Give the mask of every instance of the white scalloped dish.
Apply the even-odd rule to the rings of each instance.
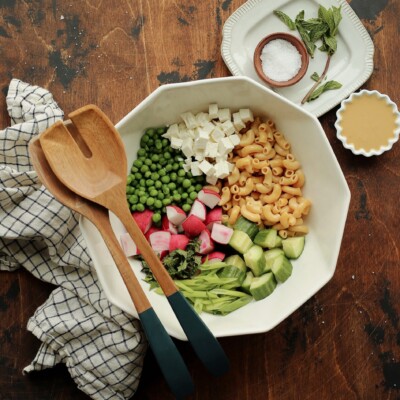
[[[336,80],[342,84],[342,88],[323,93],[319,98],[301,106],[306,110],[318,117],[329,111],[361,86],[370,76],[373,70],[373,62],[374,48],[372,40],[360,20],[345,0],[276,0],[272,1],[264,0],[249,0],[235,11],[228,19],[224,25],[221,49],[222,56],[232,75],[247,76],[266,86],[268,85],[258,77],[253,62],[253,56],[254,50],[261,39],[271,33],[280,31],[290,33],[300,37],[297,32],[291,31],[273,14],[273,10],[280,10],[294,18],[303,9],[307,19],[316,16],[319,4],[328,8],[333,5],[342,7],[342,17],[337,38],[338,42],[338,49],[332,58],[327,76],[328,80]],[[277,93],[298,105],[311,87],[314,82],[309,78],[315,72],[322,73],[326,60],[326,54],[316,50],[314,59],[310,59],[308,69],[303,79],[294,85],[289,87],[274,89]]]
[[[375,155],[379,155],[391,149],[394,143],[398,141],[400,132],[400,114],[396,105],[388,96],[377,91],[362,90],[361,92],[354,93],[347,99],[342,102],[340,109],[336,112],[337,118],[335,125],[338,139],[342,142],[345,148],[351,150],[354,154],[369,157]]]

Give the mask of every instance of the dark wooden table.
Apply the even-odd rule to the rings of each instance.
[[[230,373],[219,379],[211,378],[204,370],[186,343],[178,343],[196,382],[197,391],[193,398],[204,400],[379,399],[400,399],[400,221],[399,217],[400,173],[400,144],[378,158],[357,157],[343,147],[334,135],[335,108],[320,119],[349,184],[352,198],[336,272],[332,280],[305,304],[272,331],[262,334],[220,339],[232,363]],[[141,1],[98,0],[42,1],[0,0],[0,85],[3,98],[0,103],[0,127],[5,128],[9,122],[4,98],[12,77],[48,88],[66,113],[88,103],[96,103],[116,122],[161,84],[230,75],[220,55],[223,22],[244,2],[240,0],[191,1],[153,0]],[[26,329],[27,320],[45,300],[53,287],[37,280],[22,270],[14,273],[0,273],[0,400],[88,399],[77,389],[64,366],[23,377],[20,370],[35,356],[39,343]],[[350,3],[364,23],[375,44],[375,67],[373,75],[363,87],[387,93],[396,103],[400,102],[400,80],[399,53],[400,43],[400,0],[354,0]],[[146,358],[143,376],[135,400],[172,398],[150,352]]]

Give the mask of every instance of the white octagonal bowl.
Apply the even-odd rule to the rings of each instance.
[[[312,201],[313,205],[307,220],[310,231],[306,238],[306,245],[302,256],[293,262],[293,274],[284,284],[280,284],[270,296],[258,302],[254,301],[242,308],[226,316],[219,316],[202,313],[201,316],[216,337],[220,337],[265,332],[273,328],[303,304],[330,280],[335,270],[350,200],[350,192],[342,172],[318,119],[309,113],[265,87],[246,77],[228,77],[165,85],[158,88],[116,125],[126,147],[128,166],[134,161],[141,136],[146,128],[170,124],[179,120],[180,114],[186,111],[199,112],[208,110],[209,103],[216,103],[221,107],[228,107],[233,111],[243,108],[250,108],[254,114],[271,118],[292,144],[292,152],[301,163],[306,177],[303,195]],[[110,302],[134,316],[137,314],[115,265],[96,228],[88,220],[81,218],[81,227],[101,283]],[[143,276],[138,262],[130,260],[132,267],[139,278],[154,308],[169,334],[178,339],[187,340],[165,297],[149,291],[148,284],[142,281]],[[120,222],[114,217],[112,223],[118,238],[124,230]]]

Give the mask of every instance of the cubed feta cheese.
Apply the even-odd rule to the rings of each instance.
[[[215,170],[212,164],[207,161],[208,160],[204,160],[199,164],[199,168],[205,175],[210,176],[214,174]]]
[[[220,122],[224,122],[228,120],[231,120],[231,112],[229,108],[218,109],[218,118]]]
[[[215,129],[215,125],[211,122],[208,122],[202,126],[201,129],[203,130],[210,135],[213,131]]]
[[[235,147],[236,146],[240,143],[240,136],[237,134],[233,134],[229,136],[229,138]]]
[[[195,116],[190,112],[186,112],[181,114],[181,117],[185,124],[188,129],[193,129],[198,126],[197,123]]]
[[[213,176],[206,176],[206,182],[212,185],[215,185],[217,183],[218,179],[215,175],[211,175]]]
[[[163,134],[162,137],[170,139],[172,137],[179,137],[179,129],[178,124],[174,124],[170,125],[166,133]]]
[[[182,144],[181,149],[182,153],[187,157],[189,157],[193,156],[194,152],[193,146],[194,146],[193,140],[189,137],[184,138]]]
[[[196,150],[194,156],[197,161],[202,161],[205,157],[205,153],[204,149],[198,149],[200,150]]]
[[[235,128],[238,132],[246,126],[244,122],[242,120],[239,112],[233,114],[233,124]]]
[[[211,138],[216,142],[218,142],[225,136],[223,131],[218,127],[215,127],[215,128],[211,134]]]
[[[225,137],[221,139],[218,144],[218,148],[220,155],[224,155],[230,152],[234,147],[233,143],[230,141],[229,137]]]
[[[216,104],[210,104],[209,107],[209,115],[210,119],[217,119],[218,117],[218,105]]]
[[[218,143],[208,141],[206,145],[205,151],[205,155],[206,157],[215,158],[218,154]]]
[[[199,162],[197,161],[193,161],[190,166],[191,172],[193,176],[198,176],[202,175],[202,172],[199,167]]]
[[[200,150],[204,150],[206,148],[207,142],[210,140],[203,138],[198,138],[194,140],[194,150],[195,152],[200,149]]]
[[[202,126],[204,125],[211,120],[208,113],[201,112],[196,115],[197,126]]]
[[[215,175],[218,179],[222,179],[228,176],[230,172],[229,169],[229,163],[226,161],[221,161],[217,163],[216,163],[214,167],[215,169]]]
[[[223,131],[224,132],[226,136],[228,136],[234,133],[235,133],[235,128],[233,124],[230,120],[226,120],[228,121],[223,122],[221,126]]]
[[[252,121],[254,121],[254,119],[252,111],[250,109],[246,108],[247,109],[240,109],[239,112],[241,118],[244,123]]]
[[[171,148],[176,149],[180,149],[183,143],[183,140],[179,138],[173,137],[170,140],[170,144]]]
[[[206,139],[208,142],[210,135],[210,133],[208,131],[201,127],[199,127],[195,129],[195,139]]]

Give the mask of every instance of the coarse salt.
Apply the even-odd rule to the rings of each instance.
[[[287,81],[293,78],[299,71],[301,67],[301,56],[295,46],[286,40],[282,39],[274,39],[265,45],[261,53],[262,68],[265,75],[271,79],[278,82]]]

